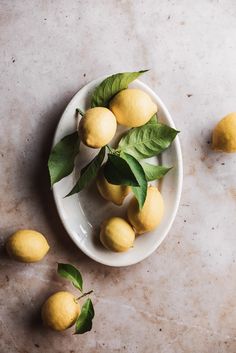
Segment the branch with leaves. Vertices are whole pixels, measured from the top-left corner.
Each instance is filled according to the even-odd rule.
[[[167,149],[180,131],[178,131],[160,122],[156,113],[145,125],[128,130],[121,138],[116,149],[112,148],[108,145],[101,148],[97,156],[91,161],[81,170],[79,178],[72,190],[65,196],[70,196],[79,192],[86,187],[97,177],[99,170],[102,165],[107,153],[107,160],[104,167],[104,175],[109,183],[117,185],[129,185],[138,201],[140,210],[143,206],[146,198],[148,182],[154,180],[162,178],[171,168],[165,166],[153,165],[141,160],[158,155]],[[71,173],[74,168],[74,161],[79,152],[80,138],[77,132],[65,137],[53,147],[48,162],[48,166],[52,185]],[[127,88],[130,83],[148,70],[142,70],[144,71],[120,73],[111,76],[105,79],[94,91],[91,98],[91,107],[107,107],[111,99],[120,91]],[[78,108],[78,111],[81,115],[81,110]]]
[[[81,274],[79,270],[74,267],[73,265],[69,264],[58,263],[57,273],[62,277],[68,279],[74,286],[76,288],[83,294],[77,298],[76,301],[78,301],[84,297],[92,293],[94,291],[90,290],[89,292],[83,293],[83,279]],[[90,298],[88,298],[83,305],[81,309],[81,312],[77,319],[75,323],[75,334],[82,334],[92,329],[92,321],[94,317],[94,310],[92,302]]]

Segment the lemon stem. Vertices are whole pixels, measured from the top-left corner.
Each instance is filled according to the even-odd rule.
[[[107,147],[110,153],[114,153],[113,152],[109,145],[107,145]]]
[[[82,117],[84,116],[84,112],[78,108],[76,108],[76,115],[77,117],[79,113]]]
[[[85,293],[79,297],[75,299],[78,300],[79,300],[84,297],[94,292],[92,291],[94,290],[90,290],[90,291]]]

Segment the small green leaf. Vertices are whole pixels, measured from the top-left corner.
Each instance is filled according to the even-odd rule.
[[[144,125],[148,125],[152,124],[157,125],[158,121],[158,117],[156,113],[151,117],[151,119]]]
[[[83,290],[83,280],[81,274],[73,265],[69,264],[58,263],[57,273],[62,277],[67,279],[71,281],[74,286],[82,292]]]
[[[176,130],[164,124],[159,123],[155,124],[150,124],[135,128],[131,129],[127,134],[122,137],[119,143],[117,151],[120,152],[124,152],[128,153],[134,157],[138,160],[151,157],[157,155],[162,152],[169,147],[179,131]]]
[[[113,154],[108,154],[108,160],[105,165],[104,168],[104,175],[108,182],[112,184],[119,185],[124,185],[139,186],[138,180],[137,179],[131,168],[125,159],[120,156]]]
[[[172,167],[168,167],[157,165],[153,165],[145,162],[141,162],[141,164],[145,173],[147,182],[148,181],[152,181],[154,180],[161,179],[170,169],[171,171]]]
[[[140,210],[143,206],[146,198],[147,192],[147,182],[144,171],[142,166],[133,156],[126,153],[122,153],[121,156],[126,160],[140,185],[138,186],[132,186],[132,190],[134,194],[138,201]]]
[[[82,169],[80,175],[79,179],[76,184],[67,196],[70,196],[81,191],[84,188],[96,178],[97,174],[105,156],[105,147],[102,147],[100,151],[96,157],[88,164]]]
[[[101,84],[97,87],[93,93],[91,101],[91,107],[93,107],[102,106],[107,107],[112,97],[122,90],[127,88],[129,84],[130,83],[148,70],[141,70],[143,71],[133,72],[128,72],[115,74],[106,78],[105,80],[101,82]]]
[[[51,185],[59,181],[63,178],[67,176],[73,171],[74,165],[74,161],[76,156],[79,152],[80,143],[80,139],[77,131],[66,136],[59,142],[53,147],[49,157],[48,164],[49,173],[50,175]]]
[[[77,319],[75,326],[75,334],[82,334],[92,329],[92,321],[94,317],[94,310],[92,302],[90,298],[88,298],[83,305],[81,311],[81,313]]]

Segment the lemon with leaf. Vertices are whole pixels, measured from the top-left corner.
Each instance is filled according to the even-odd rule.
[[[99,172],[96,182],[97,187],[100,194],[105,200],[110,201],[117,205],[122,205],[124,200],[129,193],[130,191],[130,187],[125,185],[117,185],[109,183],[106,179],[104,175],[104,168],[102,167]]]
[[[157,111],[158,109],[156,104],[152,100],[150,96],[145,92],[139,89],[124,89],[119,92],[111,101],[109,107],[116,117],[118,123],[127,127],[138,127],[146,124]]]
[[[144,206],[140,209],[138,202],[136,198],[132,198],[128,206],[128,217],[129,221],[134,228],[137,233],[140,234],[153,230],[159,225],[163,217],[164,211],[164,204],[162,196],[157,187],[149,186],[147,190],[147,194]]]
[[[43,305],[41,314],[44,325],[49,327],[57,331],[61,331],[66,329],[72,326],[76,322],[77,318],[80,313],[80,306],[73,294],[69,292],[65,291],[60,291],[50,296]]]

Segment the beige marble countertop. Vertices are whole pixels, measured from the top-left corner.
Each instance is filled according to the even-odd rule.
[[[9,1],[0,0],[0,13],[1,76],[0,85],[0,177],[1,191],[0,208],[1,212],[0,233],[1,239],[0,270],[0,353],[105,353],[118,352],[141,353],[236,353],[236,347],[236,170],[236,155],[211,153],[209,142],[211,131],[216,122],[227,113],[236,110],[235,94],[236,78],[236,4],[234,0],[147,0],[143,1],[93,0],[82,1],[70,0]],[[95,263],[80,252],[68,237],[59,220],[49,188],[46,163],[53,134],[61,113],[75,92],[91,80],[105,74],[146,68],[152,69],[143,79],[159,94],[169,109],[179,129],[184,159],[184,184],[181,202],[177,217],[171,230],[159,249],[144,262],[128,268],[110,268]],[[81,270],[89,289],[93,287],[96,315],[92,331],[82,336],[72,336],[72,331],[55,333],[42,328],[39,312],[44,299],[54,291],[71,287],[55,275],[56,261],[75,263]],[[4,252],[4,240],[17,228],[34,228],[44,233],[50,242],[51,251],[41,263],[29,265],[12,262]]]

